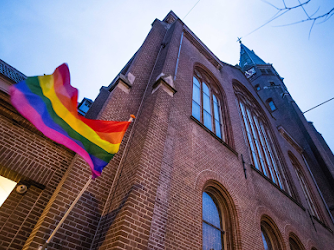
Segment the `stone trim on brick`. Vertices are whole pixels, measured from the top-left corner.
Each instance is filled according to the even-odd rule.
[[[294,147],[300,154],[304,151],[302,147],[295,141],[285,129],[281,126],[280,126],[276,128],[278,129],[278,130],[285,140],[293,146],[291,147]]]
[[[119,74],[115,79],[113,84],[111,84],[108,90],[110,92],[116,88],[116,87],[120,88],[123,92],[128,93],[129,93],[131,88],[132,88],[132,84],[123,74]],[[135,77],[131,74],[131,79],[133,79],[133,81]]]
[[[177,92],[175,88],[172,85],[171,87],[171,83],[168,78],[169,77],[166,77],[160,76],[153,85],[152,88],[152,94],[158,90],[160,88],[162,88],[166,93],[172,97],[173,97],[176,92]]]

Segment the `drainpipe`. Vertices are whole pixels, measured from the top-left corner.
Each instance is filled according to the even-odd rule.
[[[182,32],[181,39],[180,38],[180,43],[178,53],[176,65],[174,76],[174,81],[175,81],[177,73],[178,66],[179,62],[179,58],[182,44],[184,32]]]

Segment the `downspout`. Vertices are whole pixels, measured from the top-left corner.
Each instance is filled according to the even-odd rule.
[[[178,66],[179,62],[180,53],[183,39],[184,32],[182,32],[180,42],[178,53],[176,65],[174,76],[174,81],[175,81],[177,73]]]
[[[128,139],[125,145],[125,147],[116,171],[113,181],[109,190],[109,194],[104,207],[101,213],[101,214],[92,242],[91,240],[90,250],[92,250],[94,245],[98,230],[99,230],[100,226],[102,226],[102,228],[101,232],[97,241],[97,245],[101,239],[101,235],[103,232],[105,224],[105,220],[102,221],[102,217],[106,210],[106,209],[109,199],[110,201],[110,205],[112,204],[112,200],[114,197],[120,176],[121,176],[124,158],[126,158],[127,155],[129,151],[130,142],[135,131],[135,126],[142,111],[143,103],[149,86],[160,55],[160,53],[163,48],[163,43],[166,37],[167,33],[167,31],[166,31],[158,52],[155,62],[150,75],[149,79],[145,88],[144,93],[139,106],[138,110],[136,114],[136,118],[133,123]],[[109,213],[110,206],[107,210]]]

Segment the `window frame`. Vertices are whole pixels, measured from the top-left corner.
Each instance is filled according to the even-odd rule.
[[[317,201],[313,194],[312,189],[299,162],[295,156],[289,151],[288,153],[290,161],[295,171],[298,181],[303,193],[305,198],[311,215],[321,222],[323,221],[323,216],[322,218],[321,212],[317,203]]]
[[[266,103],[268,106],[270,112],[273,112],[277,110],[277,106],[276,105],[272,98],[268,98],[266,101]]]
[[[267,229],[262,226],[261,227],[261,233],[263,244],[264,246],[264,239],[267,245],[268,249],[265,248],[265,250],[275,250],[273,249],[273,245],[272,238],[271,239],[270,235],[267,230]]]
[[[309,208],[310,210],[311,215],[315,217],[319,220],[321,220],[320,217],[320,215],[317,208],[316,202],[315,202],[311,192],[308,184],[307,184],[305,176],[299,168],[295,168],[296,174],[303,191],[303,192]]]
[[[290,233],[289,236],[289,241],[288,239],[289,245],[290,250],[305,250],[305,248],[298,237],[293,233]],[[291,247],[292,244],[292,249]]]
[[[226,242],[225,232],[224,230],[225,226],[223,217],[223,213],[221,209],[221,207],[215,196],[211,194],[211,193],[207,191],[203,191],[202,194],[202,226],[203,228],[203,223],[207,224],[208,225],[212,228],[216,230],[220,231],[221,239],[221,244],[224,250],[227,247],[225,246]],[[211,199],[214,203],[216,207],[218,212],[220,228],[207,221],[203,218],[204,211],[203,202],[203,194],[206,193]],[[204,232],[202,228],[202,237]],[[204,240],[202,239],[202,245]]]
[[[215,85],[211,77],[209,77],[207,73],[195,67],[192,80],[192,116],[202,124],[219,138],[223,141],[226,141],[226,123],[224,117],[222,96],[219,90]],[[209,115],[211,115],[211,128],[205,124],[204,112],[207,112],[209,110],[205,110],[204,97],[206,96],[210,97],[209,98],[210,111]],[[195,83],[195,79],[198,81],[199,85],[200,103],[197,102],[194,98],[194,93]],[[198,105],[200,110],[199,119],[194,114],[194,101]],[[203,84],[208,88],[209,93],[205,93],[204,89]],[[215,108],[218,112],[218,118],[216,115]],[[217,128],[217,124],[219,124],[219,128]],[[214,99],[218,100],[216,103]]]
[[[270,133],[268,126],[258,113],[251,110],[247,104],[247,102],[245,106],[245,100],[241,100],[238,97],[238,102],[241,113],[242,119],[243,124],[247,134],[247,141],[249,148],[251,152],[253,166],[260,171],[282,189],[284,190],[283,185],[281,179],[281,173],[277,169],[278,160],[275,152],[273,151],[275,150]]]
[[[272,131],[263,110],[259,106],[254,98],[247,92],[241,88],[240,84],[234,83],[234,88],[236,99],[236,103],[239,111],[244,137],[250,157],[252,166],[270,180],[278,187],[292,197],[291,188],[289,184],[280,159],[278,149],[275,143]]]
[[[263,241],[262,235],[264,231],[270,242],[269,241],[271,248],[268,249],[270,250],[282,250],[283,248],[283,242],[281,234],[279,231],[278,227],[276,225],[269,216],[265,215],[263,215],[261,219],[261,223],[260,224],[262,243]]]
[[[204,192],[210,195],[213,200],[217,206],[219,211],[220,211],[221,229],[225,232],[222,236],[223,246],[222,244],[224,250],[229,250],[238,249],[239,243],[237,239],[239,235],[239,226],[237,222],[238,218],[234,204],[233,200],[225,188],[218,182],[214,180],[208,180],[204,186],[200,195],[202,197]],[[201,227],[203,227],[203,207],[202,208],[203,202],[201,198]],[[203,228],[202,229],[202,250],[203,248]]]

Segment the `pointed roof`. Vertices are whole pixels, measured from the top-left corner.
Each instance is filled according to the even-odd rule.
[[[249,49],[240,41],[240,60],[239,65],[243,71],[244,71],[251,67],[251,66],[260,65],[266,64],[261,58],[256,55],[254,51]]]
[[[171,10],[163,20],[164,22],[171,23],[180,18]]]

